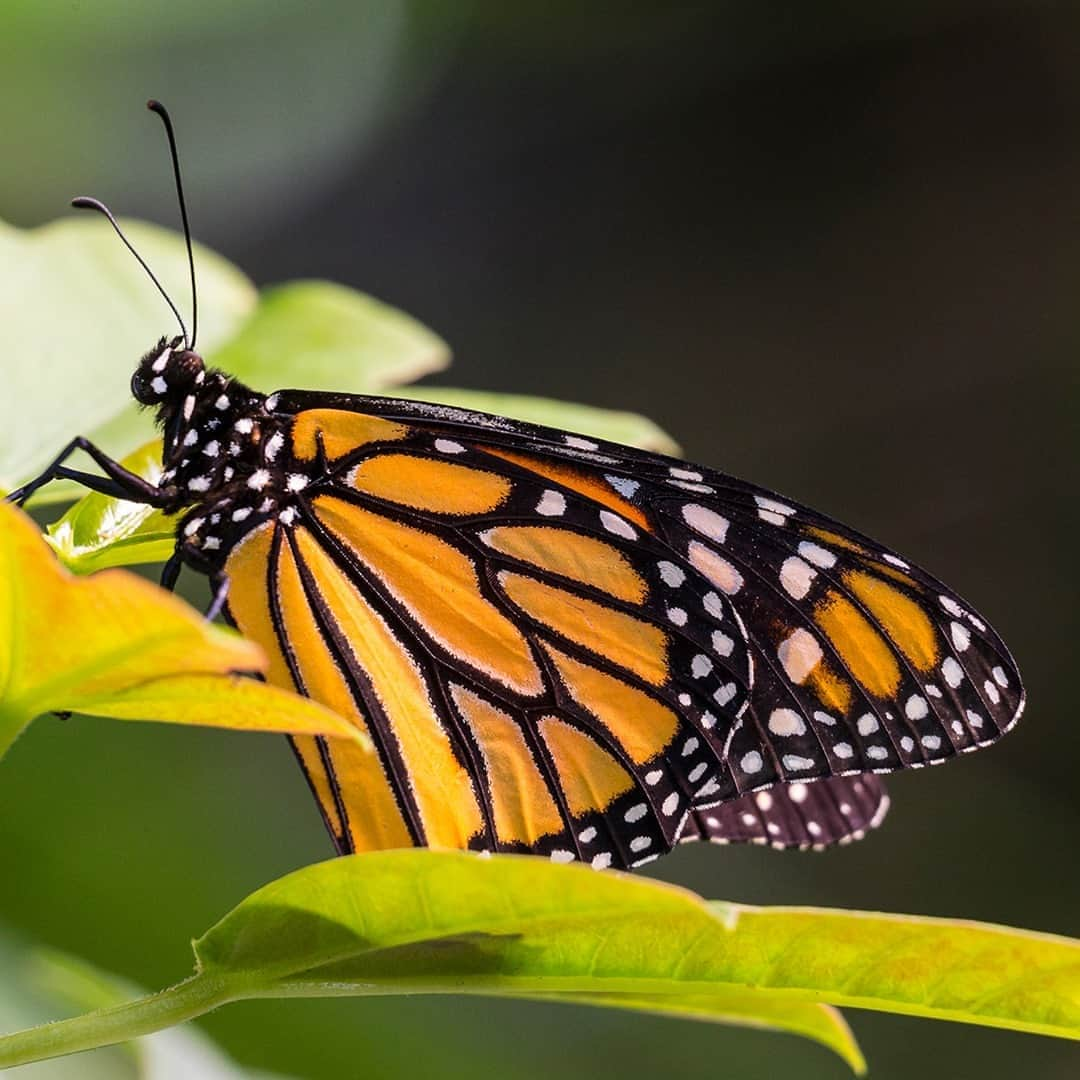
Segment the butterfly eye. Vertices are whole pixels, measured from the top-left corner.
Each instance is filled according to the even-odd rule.
[[[131,379],[130,387],[132,395],[140,404],[149,405],[154,404],[158,399],[151,388],[150,382],[141,370],[136,370]]]

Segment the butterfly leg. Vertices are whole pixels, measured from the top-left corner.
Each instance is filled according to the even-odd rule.
[[[176,549],[163,566],[159,581],[161,587],[171,592],[175,590],[176,585],[182,565],[182,558],[179,549]]]
[[[55,479],[70,479],[105,495],[156,506],[163,505],[167,500],[162,490],[152,483],[126,469],[85,438],[77,436],[65,447],[39,476],[9,494],[7,500],[21,506],[40,488]],[[69,468],[63,463],[74,453],[81,449],[97,463],[106,475],[102,477]]]
[[[221,611],[225,603],[229,589],[229,578],[223,573],[217,573],[210,578],[213,591],[213,596],[210,604],[206,611],[206,621],[213,621]]]
[[[205,613],[206,621],[213,621],[223,608],[229,589],[229,578],[223,573],[211,575],[211,584],[213,592],[212,599]],[[163,566],[159,582],[162,587],[170,591],[174,591],[183,563],[181,551],[178,547]]]

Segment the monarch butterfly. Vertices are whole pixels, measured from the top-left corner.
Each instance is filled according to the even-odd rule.
[[[857,838],[880,821],[889,804],[878,773],[933,764],[993,742],[1017,722],[1025,701],[1019,674],[1002,640],[965,602],[923,571],[848,527],[752,484],[668,457],[481,413],[390,398],[290,390],[264,395],[206,365],[195,349],[198,315],[193,303],[192,335],[167,296],[183,332],[143,355],[131,382],[134,398],[155,410],[165,445],[159,483],[134,476],[83,438],[72,441],[45,472],[11,496],[20,502],[57,476],[179,515],[176,549],[161,578],[171,588],[183,563],[210,576],[218,609],[271,656],[269,679],[325,702],[371,736],[376,754],[337,742],[297,737],[292,744],[340,852],[412,845],[537,853],[600,867],[635,867],[690,839],[816,848]],[[194,266],[173,128],[165,109],[153,101],[168,136],[195,294]],[[63,464],[77,448],[89,453],[106,475],[81,473]]]

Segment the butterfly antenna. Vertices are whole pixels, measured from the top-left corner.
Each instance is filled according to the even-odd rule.
[[[184,322],[176,306],[147,264],[124,234],[111,211],[99,200],[89,197],[82,196],[72,200],[71,205],[76,208],[96,210],[108,219],[118,236],[146,273],[170,307],[180,326],[185,343],[185,347],[190,348],[193,344],[193,337],[190,345]]]
[[[190,348],[195,349],[197,330],[197,298],[195,270],[192,248],[192,243],[184,194],[175,135],[171,119],[165,107],[158,100],[152,99],[147,102],[147,108],[155,113],[161,118],[166,130],[170,150],[179,205],[186,244],[189,266],[192,300],[192,330]]]

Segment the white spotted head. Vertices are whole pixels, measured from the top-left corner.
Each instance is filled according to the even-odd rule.
[[[183,338],[177,337],[168,342],[163,338],[142,357],[131,381],[131,393],[139,403],[146,406],[159,406],[170,401],[179,401],[197,387],[204,372],[204,362],[199,354],[183,346]]]

